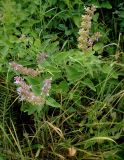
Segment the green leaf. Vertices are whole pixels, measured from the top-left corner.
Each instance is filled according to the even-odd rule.
[[[99,13],[96,13],[93,17],[93,21],[96,22],[97,22],[99,17]]]
[[[34,42],[34,46],[37,48],[39,48],[41,44],[41,40],[40,39],[36,39]]]
[[[65,3],[68,7],[70,10],[72,7],[72,2],[69,0],[64,0]]]
[[[57,64],[62,64],[64,62],[62,61],[67,61],[69,54],[69,52],[60,52],[58,53],[52,57],[55,61]]]
[[[71,114],[76,112],[76,109],[73,107],[69,107],[69,110],[68,108],[67,113]]]
[[[9,48],[10,47],[6,45],[6,46],[1,49],[2,56],[5,57],[7,56]]]
[[[54,101],[56,100],[50,97],[46,100],[46,104],[52,107],[57,108],[61,108],[61,106],[58,102]]]
[[[103,45],[104,47],[103,43],[97,42],[99,43],[96,43],[93,47],[94,50],[97,51],[103,50]]]
[[[56,93],[58,93],[67,94],[67,93],[69,89],[68,83],[66,81],[62,81],[58,84],[53,84],[52,87],[52,91]]]
[[[85,79],[82,83],[91,89],[91,90],[96,91],[96,89],[93,83],[90,79]]]
[[[112,7],[112,5],[108,2],[110,1],[104,1],[106,2],[102,2],[101,6],[102,8],[111,9]]]
[[[55,79],[62,77],[61,76],[61,70],[58,68],[51,65],[52,66],[46,67],[46,70],[45,71],[49,74]]]
[[[32,104],[24,103],[21,107],[21,111],[26,112],[28,112],[28,115],[34,114],[36,110],[36,106],[30,105]]]
[[[52,54],[58,51],[59,49],[58,44],[59,46],[59,41],[55,41],[57,42],[54,42],[50,44],[49,43],[45,50],[46,52]]]
[[[66,92],[67,93],[69,89],[68,84],[66,81],[63,81],[59,83],[58,87],[60,91],[60,92],[65,93]]]
[[[6,158],[0,155],[0,160],[6,160]]]
[[[80,26],[80,17],[78,16],[73,16],[72,18],[75,24],[79,29]]]
[[[21,111],[29,113],[27,114],[30,115],[36,113],[40,113],[43,108],[43,105],[33,105],[28,103],[24,103],[21,107]]]
[[[79,65],[77,64],[75,64],[71,66],[67,66],[66,69],[67,77],[69,81],[75,81],[79,80],[86,75],[85,70],[83,70],[83,68]]]
[[[32,88],[30,89],[37,95],[39,95],[41,92],[42,85],[41,85],[43,81],[43,79],[42,81],[40,77],[35,78],[37,77],[33,78],[28,76],[29,77],[25,77],[25,78],[28,82],[29,86],[30,84]]]
[[[118,77],[118,73],[114,71],[112,67],[109,65],[105,64],[102,69],[103,73],[110,75],[109,76],[109,78],[113,78],[117,79]]]
[[[59,23],[58,28],[63,31],[67,30],[67,28],[64,24],[60,24]]]
[[[56,4],[57,0],[47,0],[47,1],[49,4],[51,6]]]

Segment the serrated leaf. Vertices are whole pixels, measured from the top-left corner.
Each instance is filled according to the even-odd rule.
[[[69,55],[69,53],[67,52],[61,52],[57,53],[55,56],[51,57],[56,61],[54,62],[58,62],[56,63],[59,64],[63,63],[63,61],[66,61]]]
[[[66,69],[67,77],[69,81],[76,81],[80,79],[86,75],[85,71],[84,71],[80,65],[76,64],[72,65],[74,66],[67,66]]]

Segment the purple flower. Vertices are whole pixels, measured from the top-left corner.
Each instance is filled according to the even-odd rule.
[[[23,78],[22,78],[18,76],[16,77],[14,77],[15,82],[14,83],[19,85],[18,89],[17,87],[17,92],[19,96],[19,100],[21,101],[25,101],[24,100],[30,103],[40,105],[44,103],[44,99],[40,96],[36,96],[31,90],[32,86],[27,84],[26,83]]]
[[[38,71],[31,68],[24,67],[21,65],[14,62],[11,62],[10,65],[12,68],[12,69],[17,71],[21,73],[21,74],[28,75],[35,77],[35,76],[39,75],[39,72]]]
[[[14,81],[15,84],[20,84],[23,80],[24,79],[18,76],[17,76],[15,77],[14,78],[15,83]]]
[[[49,96],[49,90],[51,89],[51,85],[52,77],[50,79],[46,79],[43,84],[42,91],[41,95]]]

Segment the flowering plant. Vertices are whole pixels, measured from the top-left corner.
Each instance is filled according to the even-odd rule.
[[[36,95],[32,90],[32,85],[28,85],[25,81],[21,76],[15,76],[14,79],[14,83],[19,86],[17,86],[17,92],[19,96],[19,100],[21,101],[25,101],[33,105],[42,106],[45,104],[45,100],[48,95],[49,97],[49,92],[51,88],[51,85],[52,77],[48,79],[46,79],[43,81],[43,85],[40,90],[40,95]],[[14,62],[11,62],[10,65],[12,69],[22,74],[29,76],[35,77],[39,75],[39,72],[31,68],[24,67],[21,65]]]

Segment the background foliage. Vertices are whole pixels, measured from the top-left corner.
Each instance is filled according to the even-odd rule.
[[[123,159],[123,132],[124,128],[123,121],[123,92],[124,86],[123,87],[124,68],[123,47],[124,38],[123,34],[124,28],[124,2],[120,0],[114,1],[104,0],[90,0],[86,1],[78,0],[37,0],[33,1],[27,0],[1,0],[0,3],[0,92],[0,158],[3,160],[14,159],[20,159],[24,160],[33,159],[83,159],[103,159],[108,160]],[[16,87],[13,83],[13,77],[21,74],[12,70],[9,64],[12,60],[24,66],[39,70],[41,72],[40,76],[33,78],[29,76],[23,76],[28,84],[32,85],[33,92],[38,95],[44,79],[52,76],[52,86],[50,91],[50,95],[46,100],[45,105],[40,107],[23,102],[18,101],[18,96],[16,92]],[[98,42],[93,46],[93,51],[88,54],[83,54],[77,47],[77,42],[78,32],[80,27],[81,15],[85,13],[84,8],[93,4],[97,6],[97,10],[93,16],[91,33],[99,32],[103,35]],[[37,60],[40,53],[45,53],[49,57],[43,62],[38,62]],[[72,151],[76,153],[72,155]]]

